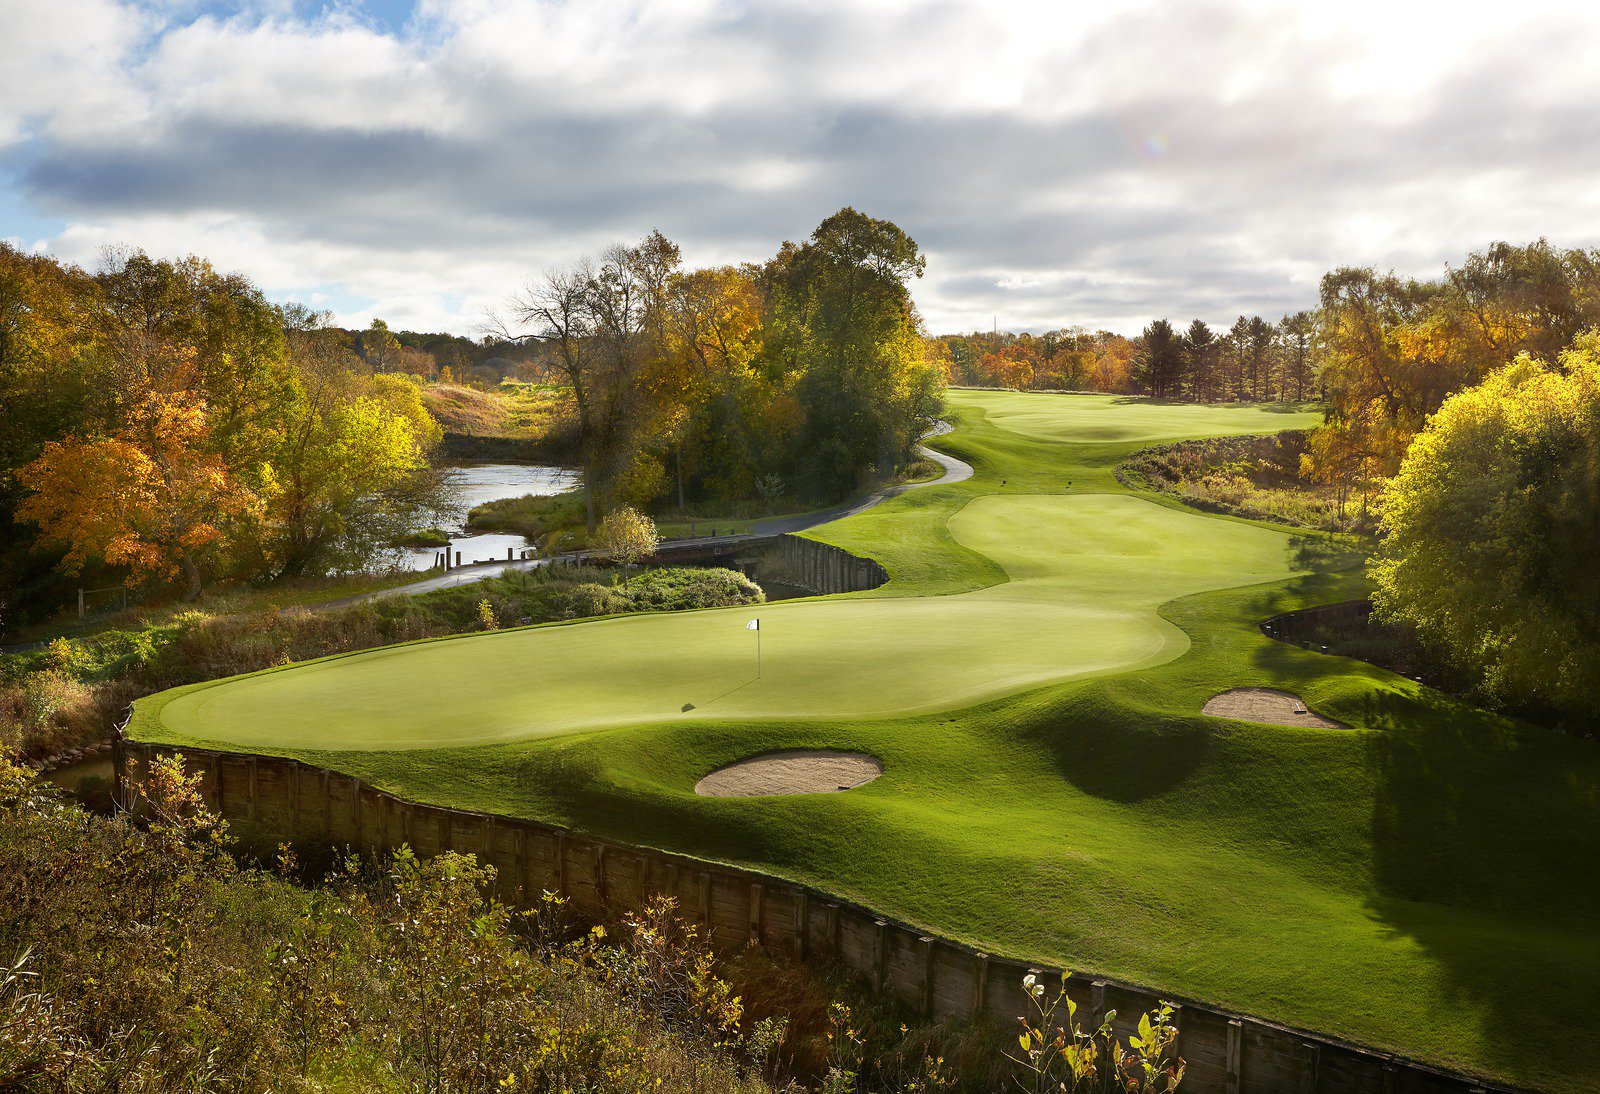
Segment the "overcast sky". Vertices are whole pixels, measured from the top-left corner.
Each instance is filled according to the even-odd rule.
[[[1154,316],[1227,322],[1241,312],[1276,316],[1314,303],[1319,274],[1335,265],[1376,265],[1424,275],[1495,239],[1600,245],[1600,5],[1523,2],[1150,3],[834,2],[775,3],[431,0],[303,4],[0,0],[0,237],[91,266],[104,243],[128,243],[162,255],[200,254],[251,276],[273,296],[331,308],[343,322],[475,333],[484,311],[537,271],[659,226],[695,264],[762,259],[846,203],[901,224],[929,256],[916,296],[931,330],[1082,325],[1132,333]]]

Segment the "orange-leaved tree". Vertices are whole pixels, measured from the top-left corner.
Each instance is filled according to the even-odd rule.
[[[45,541],[66,549],[61,568],[74,574],[95,558],[127,569],[129,583],[184,579],[187,599],[198,596],[206,580],[226,562],[237,534],[257,512],[257,498],[233,477],[221,457],[205,448],[209,434],[203,401],[181,394],[147,394],[134,409],[127,424],[107,437],[50,442],[38,458],[18,472],[19,482],[32,493],[19,505],[18,516],[39,526]]]

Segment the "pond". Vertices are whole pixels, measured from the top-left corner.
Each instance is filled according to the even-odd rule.
[[[581,474],[574,470],[538,465],[494,463],[459,463],[446,469],[447,483],[452,495],[453,508],[446,530],[452,533],[451,551],[459,553],[462,564],[507,558],[507,551],[518,552],[530,545],[521,535],[497,533],[473,533],[465,528],[468,513],[472,508],[490,501],[529,495],[543,496],[557,494],[581,484]],[[400,565],[406,569],[424,571],[434,566],[443,548],[401,551]]]

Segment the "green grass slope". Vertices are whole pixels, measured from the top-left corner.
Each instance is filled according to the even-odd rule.
[[[1160,440],[1305,426],[1311,416],[1288,409],[1171,407],[1112,398],[959,392],[950,399],[957,431],[935,443],[978,469],[971,481],[910,492],[816,535],[884,562],[893,580],[875,593],[762,606],[766,672],[752,684],[748,609],[617,619],[391,648],[157,696],[140,704],[132,731],[144,738],[218,743],[307,757],[417,799],[556,821],[617,839],[738,863],[816,885],[990,950],[1106,974],[1523,1084],[1575,1091],[1600,1087],[1600,1051],[1581,1033],[1586,997],[1599,986],[1600,749],[1489,716],[1370,666],[1300,651],[1263,638],[1255,624],[1277,611],[1360,595],[1365,580],[1339,542],[1185,510],[1122,490],[1111,472],[1132,451]],[[764,749],[822,746],[867,751],[884,759],[885,776],[850,794],[764,799],[696,798],[691,787],[708,769]],[[1210,694],[1244,684],[1287,687],[1352,730],[1286,729],[1205,718],[1197,712]]]

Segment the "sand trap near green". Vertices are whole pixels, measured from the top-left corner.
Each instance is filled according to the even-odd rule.
[[[949,520],[955,540],[1002,565],[1009,582],[957,596],[805,601],[699,612],[621,617],[385,648],[202,686],[173,695],[160,710],[160,725],[171,734],[243,748],[408,749],[484,743],[669,719],[879,717],[949,708],[1055,681],[1159,663],[1181,654],[1189,640],[1155,613],[1159,604],[1188,594],[1282,579],[1294,573],[1290,537],[1260,527],[1205,518],[1129,496],[985,496],[972,501]],[[757,613],[762,618],[763,674],[756,680],[754,636],[743,625]]]

